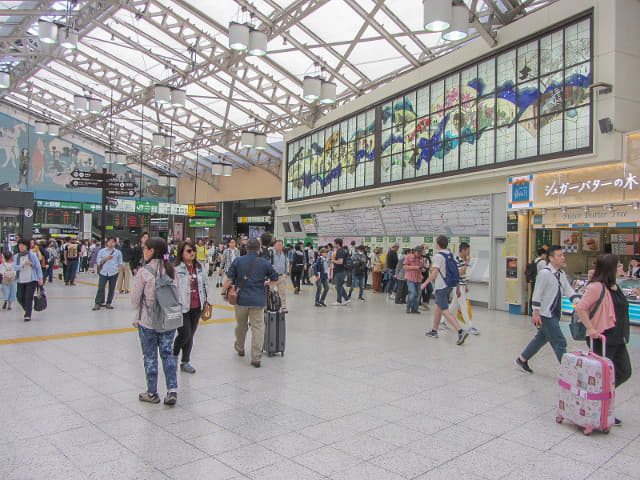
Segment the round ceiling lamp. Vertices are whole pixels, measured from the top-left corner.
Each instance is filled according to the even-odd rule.
[[[258,150],[264,150],[266,149],[267,141],[266,134],[262,133],[256,133],[255,136],[255,149]]]
[[[181,89],[175,88],[170,88],[170,102],[172,106],[176,107],[181,106],[179,107],[184,107],[186,103],[186,91]]]
[[[217,176],[218,176],[222,175],[223,171],[223,164],[219,163],[215,163],[213,164],[212,165],[212,172],[211,170],[212,175]]]
[[[229,27],[229,48],[236,51],[243,51],[247,49],[249,44],[250,36],[250,27],[246,24],[242,24],[235,22],[230,22]]]
[[[171,97],[171,91],[168,86],[160,85],[154,85],[154,98],[156,103],[161,104],[166,104],[170,103]]]
[[[452,19],[450,29],[443,33],[442,38],[447,41],[457,41],[465,39],[468,35],[468,11],[466,6],[464,4],[460,5],[452,5]]]
[[[0,72],[0,88],[5,89],[9,88],[10,84],[10,74],[7,72]]]
[[[327,81],[322,81],[321,88],[320,103],[325,104],[332,104],[336,102],[336,95],[337,87],[336,83]]]
[[[251,29],[249,38],[248,53],[252,55],[258,56],[262,56],[266,55],[267,51],[267,43],[268,41],[266,33],[255,29]]]
[[[223,168],[222,175],[228,177],[232,175],[233,170],[233,166],[230,164],[223,164]]]
[[[321,94],[322,83],[322,79],[318,77],[312,76],[305,76],[303,80],[303,99],[310,101],[314,101],[320,98]]]
[[[35,121],[35,133],[38,134],[47,134],[48,132],[48,127],[46,122],[39,121]]]
[[[38,21],[38,38],[44,43],[50,44],[54,44],[57,42],[58,32],[58,26],[55,24],[42,19]]]
[[[424,14],[424,27],[427,31],[434,32],[441,32],[446,30],[450,27],[452,19],[452,5],[451,0],[423,0]]]
[[[256,136],[254,132],[248,131],[243,131],[241,134],[241,144],[243,148],[245,147],[250,148],[254,146],[256,141]]]
[[[78,33],[68,28],[66,28],[62,34],[62,39],[59,44],[64,48],[69,49],[76,49],[78,40]]]

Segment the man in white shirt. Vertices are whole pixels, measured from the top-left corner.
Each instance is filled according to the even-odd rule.
[[[456,345],[463,345],[469,333],[461,328],[456,318],[449,310],[449,299],[454,288],[456,291],[452,293],[456,296],[460,288],[456,282],[455,288],[447,282],[447,263],[452,261],[455,266],[455,260],[452,254],[448,249],[448,237],[441,235],[436,238],[436,243],[439,250],[434,256],[432,260],[432,273],[422,285],[422,289],[426,288],[427,284],[435,280],[435,299],[434,320],[432,330],[425,333],[427,337],[438,338],[438,329],[443,315],[448,323],[455,328],[458,333]]]

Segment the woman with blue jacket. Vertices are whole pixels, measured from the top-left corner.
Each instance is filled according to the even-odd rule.
[[[313,265],[313,271],[316,278],[316,287],[315,306],[318,307],[327,306],[325,300],[329,290],[327,258],[328,252],[327,248],[320,248],[318,257]],[[321,294],[322,287],[324,289]]]
[[[37,286],[43,284],[43,274],[40,262],[35,254],[30,251],[30,242],[22,238],[18,243],[18,252],[14,257],[14,269],[17,273],[17,299],[24,311],[24,321],[30,321],[31,319],[33,304],[33,299]]]
[[[182,351],[180,368],[184,372],[193,374],[197,371],[190,363],[190,358],[195,332],[199,323],[202,310],[207,307],[209,298],[208,289],[208,279],[204,274],[203,267],[196,258],[196,246],[190,242],[184,242],[179,245],[175,261],[176,277],[178,292],[183,314],[183,326],[178,328],[178,334],[174,343],[173,354],[177,358]]]

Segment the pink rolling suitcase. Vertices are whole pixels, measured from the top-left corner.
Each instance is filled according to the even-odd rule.
[[[609,432],[614,423],[615,376],[613,363],[608,358],[599,356],[591,351],[587,352],[576,351],[563,355],[560,369],[559,388],[559,397],[556,421],[560,423],[566,419],[579,426],[584,428],[584,434],[589,435],[594,430],[602,430],[605,434]],[[602,336],[603,350],[606,355],[606,338]]]

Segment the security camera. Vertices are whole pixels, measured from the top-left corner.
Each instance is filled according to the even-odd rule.
[[[390,199],[390,195],[382,195],[380,198],[380,204],[381,208],[384,208],[386,206],[386,202]]]

